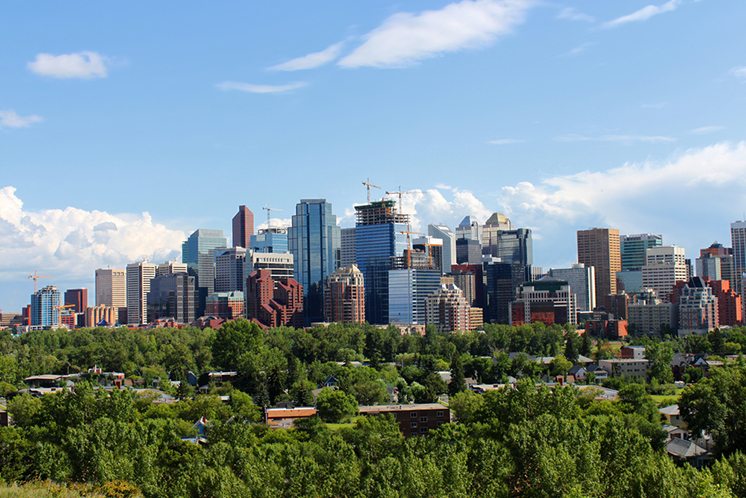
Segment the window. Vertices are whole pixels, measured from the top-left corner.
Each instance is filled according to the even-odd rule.
[[[411,418],[416,418],[417,416],[418,415],[414,412],[411,412],[410,415]]]
[[[411,428],[417,428],[417,423],[418,422],[415,421],[411,422]]]
[[[427,432],[427,428],[420,428],[420,433],[423,434]]]
[[[426,416],[422,416],[421,418],[420,416],[420,422],[424,422],[423,423],[428,421],[428,418]]]
[[[444,416],[444,412],[442,411],[437,411],[436,413],[436,417],[441,418]]]

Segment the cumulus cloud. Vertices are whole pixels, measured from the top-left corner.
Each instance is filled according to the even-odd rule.
[[[286,229],[291,226],[292,222],[291,218],[270,218],[270,226],[273,228],[282,228]],[[265,229],[267,228],[268,224],[265,222],[256,226],[256,230]]]
[[[30,115],[22,116],[12,110],[0,110],[0,128],[25,128],[30,126],[33,124],[38,123],[43,121],[43,117],[38,115]]]
[[[709,125],[695,128],[689,131],[691,134],[700,135],[711,134],[726,129],[722,126],[718,125]]]
[[[225,81],[216,85],[219,90],[226,91],[238,91],[247,93],[262,94],[276,94],[287,93],[307,86],[307,83],[303,82],[297,82],[281,85],[275,85],[257,84],[229,81]]]
[[[338,58],[344,45],[344,42],[338,42],[320,51],[311,53],[297,58],[292,59],[280,64],[270,67],[269,70],[278,71],[294,71],[314,69],[330,63]]]
[[[647,21],[648,19],[661,14],[674,11],[681,6],[682,2],[681,0],[670,0],[660,5],[648,5],[634,12],[603,23],[603,27],[608,28],[612,28],[631,23]]]
[[[0,188],[0,239],[4,240],[0,247],[0,279],[8,281],[20,278],[35,270],[54,276],[56,281],[91,280],[96,267],[124,267],[127,263],[145,259],[158,262],[179,257],[181,244],[185,237],[184,233],[155,222],[149,213],[135,214],[113,214],[102,211],[90,211],[72,207],[34,211],[26,210],[13,185]]]
[[[397,13],[389,17],[379,26],[364,36],[364,42],[337,63],[341,66],[347,68],[368,67],[388,68],[393,67],[404,67],[441,54],[485,46],[510,33],[524,21],[528,9],[534,4],[534,0],[463,0],[449,4],[439,10],[429,10],[416,13]]]
[[[34,73],[42,76],[65,79],[70,79],[74,78],[83,79],[104,78],[108,76],[107,58],[97,52],[89,51],[83,51],[75,53],[55,55],[47,53],[43,53],[37,54],[36,58],[27,64],[28,68]]]

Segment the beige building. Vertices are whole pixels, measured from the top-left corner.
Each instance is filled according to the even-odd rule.
[[[124,269],[97,269],[95,272],[95,302],[96,306],[110,306],[116,308],[123,308],[127,306],[126,291],[126,273]]]
[[[148,295],[150,291],[151,280],[156,276],[157,266],[156,264],[145,262],[133,263],[127,265],[127,322],[129,325],[148,324]]]
[[[426,323],[437,327],[438,331],[443,332],[450,332],[470,330],[470,306],[460,289],[456,286],[452,284],[442,284],[440,289],[434,293],[426,297]]]
[[[628,326],[631,332],[652,335],[660,334],[663,328],[674,329],[676,326],[676,306],[668,302],[663,302],[657,298],[655,291],[652,289],[643,289],[633,297],[634,301],[629,304],[627,312]]]
[[[586,230],[578,230],[577,235],[578,262],[583,264],[587,267],[591,266],[595,268],[595,293],[597,304],[608,307],[608,295],[617,293],[616,273],[621,271],[620,235],[618,229],[610,228],[595,228]]]
[[[677,281],[688,281],[688,275],[684,248],[673,246],[659,246],[646,249],[646,263],[642,269],[642,284],[643,288],[649,288],[655,290],[657,297],[663,302],[670,302],[670,295]]]
[[[351,323],[365,323],[365,292],[363,275],[356,265],[338,269],[327,278],[324,287],[324,319],[328,322]]]
[[[623,359],[617,358],[613,359],[599,360],[599,366],[613,377],[625,377],[646,378],[649,365],[649,360],[645,359]]]
[[[104,320],[108,326],[117,324],[118,319],[118,308],[110,306],[100,305],[93,307],[88,307],[85,312],[85,327],[95,327]]]

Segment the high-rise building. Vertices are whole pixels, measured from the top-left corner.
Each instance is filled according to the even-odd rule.
[[[530,229],[522,228],[511,230],[490,229],[490,245],[482,247],[482,253],[499,259],[502,263],[509,263],[513,265],[515,270],[514,279],[514,288],[516,288],[525,282],[531,281],[531,266],[533,263],[533,256],[532,233]]]
[[[95,272],[95,293],[96,291],[95,302],[96,306],[102,305],[117,308],[125,308],[127,304],[126,293],[126,273],[124,269],[97,269]]]
[[[428,269],[438,269],[443,275],[444,271],[441,265],[442,265],[444,247],[442,239],[430,236],[413,238],[412,243],[413,252],[420,252],[424,258],[424,266]],[[446,270],[450,269],[449,266]]]
[[[340,268],[326,279],[324,290],[324,319],[328,322],[351,323],[365,323],[365,294],[364,277],[362,273],[356,266],[352,266]]]
[[[677,306],[672,303],[661,301],[657,296],[655,290],[647,288],[643,288],[643,290],[633,296],[628,306],[627,317],[630,332],[637,334],[654,335],[658,335],[665,331],[671,331],[675,329],[677,325]]]
[[[447,273],[454,264],[456,264],[456,237],[453,231],[448,226],[440,224],[436,225],[430,224],[428,227],[428,235],[442,240],[441,269],[442,273]]]
[[[478,265],[482,263],[482,250],[480,242],[477,240],[469,238],[458,238],[455,243],[456,249],[456,260],[458,265],[466,264],[469,265]]]
[[[245,297],[243,291],[232,291],[228,292],[215,292],[207,297],[205,315],[231,320],[239,317],[244,314],[245,302]]]
[[[482,238],[482,226],[474,216],[467,215],[456,228],[455,235],[456,239],[460,239],[465,238],[475,240],[481,244]]]
[[[718,316],[720,325],[734,326],[743,324],[743,310],[742,297],[733,290],[728,280],[705,280],[706,284],[710,287],[717,300],[718,306]]]
[[[409,325],[410,324],[426,324],[426,297],[439,289],[441,285],[440,281],[441,275],[439,270],[412,268],[389,270],[388,285],[388,303],[389,323]]]
[[[679,323],[678,336],[683,337],[689,335],[704,335],[718,327],[719,325],[718,302],[710,287],[699,277],[693,277],[683,287],[680,292],[678,305],[679,309]]]
[[[471,330],[470,321],[470,314],[471,308],[460,289],[454,284],[442,284],[440,288],[430,295],[426,296],[426,324],[435,326],[439,332],[450,332]]]
[[[608,308],[609,300],[608,296],[617,294],[616,275],[621,269],[620,239],[618,229],[608,228],[594,228],[586,230],[578,230],[577,236],[578,262],[595,268],[596,288],[596,300],[598,304]]]
[[[736,221],[731,224],[731,236],[733,256],[733,278],[736,282],[735,289],[738,294],[743,294],[743,276],[746,271],[746,221]]]
[[[232,239],[234,247],[242,247],[246,249],[250,248],[250,242],[251,238],[254,234],[254,214],[246,205],[240,205],[237,213],[232,220]]]
[[[510,324],[510,310],[511,302],[516,298],[514,281],[515,283],[514,273],[518,273],[520,269],[511,264],[497,261],[491,261],[484,264],[484,271],[486,283],[486,305],[484,317],[485,322],[506,324]]]
[[[103,305],[92,307],[88,307],[85,312],[85,327],[93,328],[99,326],[114,326],[118,321],[118,308]]]
[[[60,293],[56,287],[50,285],[42,288],[31,295],[30,313],[31,325],[41,327],[55,327],[60,324]]]
[[[88,306],[88,291],[85,287],[80,289],[66,289],[64,296],[64,304],[75,306],[70,310],[74,313],[84,313]]]
[[[189,269],[193,271],[197,278],[196,283],[197,287],[205,288],[207,294],[214,292],[215,278],[215,253],[217,249],[227,248],[227,241],[222,230],[204,229],[196,229],[182,245],[182,262],[187,264]]]
[[[281,253],[288,252],[288,229],[283,227],[269,227],[260,229],[257,235],[251,235],[251,249],[256,252],[275,253]]]
[[[172,318],[178,323],[187,324],[195,321],[195,278],[184,272],[179,273],[158,275],[150,281],[150,288],[147,299],[148,307],[148,321],[151,322],[158,319]]]
[[[705,280],[729,280],[733,289],[737,287],[735,283],[736,277],[734,270],[734,258],[732,248],[725,247],[721,244],[715,242],[707,248],[700,250],[700,257],[696,259],[696,268],[697,276],[701,277]]]
[[[481,239],[480,237],[482,246],[487,254],[491,254],[490,247],[499,244],[499,233],[512,230],[512,225],[510,219],[502,213],[494,212],[488,219],[482,227]]]
[[[240,247],[235,247],[226,249],[217,249],[215,255],[216,274],[215,283],[215,292],[226,292],[239,291],[243,292],[245,282],[247,249]]]
[[[654,289],[658,298],[664,302],[669,302],[671,293],[677,282],[682,281],[687,282],[687,271],[685,253],[684,248],[675,246],[660,246],[647,249],[646,256],[646,263],[643,267],[642,272],[642,282],[643,288],[647,288]]]
[[[575,297],[567,282],[549,277],[545,277],[539,281],[522,284],[516,291],[516,298],[510,305],[510,324],[515,325],[520,325],[528,323],[542,322],[547,325],[558,324],[576,324],[577,310],[575,304]]]
[[[364,277],[365,287],[366,318],[369,323],[386,325],[389,321],[389,271],[393,266],[394,258],[404,255],[404,251],[408,248],[406,235],[404,232],[408,231],[409,216],[398,212],[395,200],[382,200],[363,205],[355,206],[356,214],[355,243],[355,261]]]
[[[167,275],[172,275],[178,273],[188,273],[188,265],[185,263],[174,261],[168,261],[157,265],[156,276]]]
[[[485,273],[483,264],[471,265],[465,264],[463,265],[452,265],[451,272],[455,285],[461,289],[470,306],[485,309],[487,306],[487,298],[485,292]]]
[[[127,324],[132,325],[145,324],[149,323],[148,310],[148,295],[150,291],[151,280],[156,277],[157,266],[156,264],[145,262],[127,264],[126,274],[127,288]]]
[[[566,281],[570,286],[572,292],[576,298],[576,304],[578,312],[591,311],[596,307],[595,282],[595,268],[586,266],[582,263],[573,264],[571,268],[555,269],[550,269],[547,275],[556,279]]]
[[[247,264],[245,268],[246,279],[252,272],[264,269],[270,270],[273,279],[280,280],[294,278],[294,259],[292,254],[287,252],[281,253],[275,253],[251,252],[247,258]]]
[[[646,252],[648,248],[662,246],[662,235],[656,234],[635,234],[631,235],[620,235],[621,271],[630,270],[636,270],[640,271],[646,262]]]
[[[350,228],[341,228],[341,235],[340,258],[340,267],[349,267],[356,264],[355,255],[355,227]]]
[[[245,295],[246,301],[246,315],[249,320],[254,320],[266,327],[277,327],[285,325],[302,326],[303,320],[303,293],[302,286],[294,279],[276,280],[272,278],[270,270],[262,269],[251,273],[248,279]]]
[[[341,233],[336,216],[332,212],[332,205],[324,199],[302,199],[296,206],[296,213],[292,217],[292,224],[289,230],[289,250],[294,255],[295,277],[304,288],[304,308],[307,323],[323,321],[324,311],[324,281],[339,267],[341,243]]]

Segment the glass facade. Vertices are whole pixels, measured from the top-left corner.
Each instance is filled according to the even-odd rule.
[[[188,239],[182,243],[182,262],[187,264],[189,269],[195,270],[197,277],[196,286],[206,288],[208,294],[214,292],[215,276],[215,250],[219,248],[227,248],[227,240],[222,230],[202,229],[198,229],[190,235]]]
[[[56,287],[52,286],[46,286],[31,295],[31,326],[50,327],[59,325],[59,318],[60,294]]]
[[[404,324],[426,324],[426,297],[438,291],[441,287],[440,280],[441,274],[439,270],[406,269],[397,269],[388,271],[388,303],[389,323]]]
[[[622,271],[629,270],[641,270],[646,261],[646,249],[653,247],[657,247],[662,245],[662,235],[652,234],[637,234],[635,235],[624,235],[620,236],[620,247],[622,266]]]
[[[296,213],[292,218],[292,224],[288,232],[288,247],[294,258],[294,267],[295,279],[303,286],[304,296],[304,310],[307,322],[323,321],[323,286],[325,279],[339,267],[341,243],[341,231],[337,224],[336,216],[332,212],[332,206],[324,199],[303,199],[296,206]]]
[[[257,252],[276,253],[281,253],[288,252],[288,230],[284,228],[270,228],[266,229],[260,230],[258,234],[251,236],[251,249]]]

